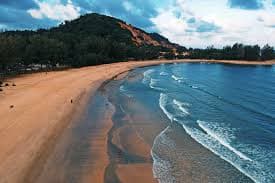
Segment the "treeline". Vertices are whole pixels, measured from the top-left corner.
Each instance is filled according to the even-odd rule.
[[[77,67],[110,63],[119,61],[134,60],[154,59],[158,58],[160,52],[163,48],[147,45],[136,46],[133,42],[131,33],[127,30],[122,29],[118,23],[118,19],[97,14],[90,14],[82,16],[78,19],[72,21],[68,21],[57,27],[49,30],[25,31],[9,31],[0,33],[0,72],[21,71],[25,69],[29,69],[39,65],[43,68],[52,68],[58,65],[73,67]]]
[[[157,59],[161,48],[157,47],[147,46],[146,45],[138,47],[133,44],[128,44],[114,41],[107,38],[100,37],[91,35],[84,38],[75,37],[74,35],[65,34],[58,38],[44,34],[36,34],[27,36],[15,35],[0,35],[0,65],[2,70],[21,68],[23,66],[26,68],[32,64],[40,64],[49,67],[53,67],[57,65],[63,65],[75,67],[103,64],[118,61],[124,61],[128,59],[142,60],[145,59]]]
[[[154,39],[164,43],[166,46],[152,46],[147,44],[143,44],[138,46],[133,43],[131,32],[121,28],[118,22],[122,21],[115,18],[97,14],[89,14],[72,21],[67,21],[59,26],[48,30],[43,29],[35,31],[8,31],[0,33],[0,73],[23,72],[34,69],[53,69],[59,67],[76,67],[103,64],[129,60],[139,60],[163,58],[169,59],[178,58],[209,59],[240,60],[267,60],[274,59],[274,48],[268,45],[261,48],[257,45],[253,46],[238,44],[237,43],[232,46],[227,46],[221,49],[217,49],[212,46],[205,49],[195,49],[191,48],[187,49],[181,46],[167,47],[169,41],[165,38],[156,34],[150,34]]]
[[[226,46],[221,49],[215,48],[212,46],[208,47],[205,49],[196,49],[190,48],[188,51],[189,55],[187,56],[188,58],[199,59],[209,59],[228,60],[240,60],[257,61],[261,60],[263,61],[275,59],[275,55],[274,48],[268,45],[266,45],[261,48],[257,45],[252,46],[250,45],[245,45],[237,43],[232,46]]]

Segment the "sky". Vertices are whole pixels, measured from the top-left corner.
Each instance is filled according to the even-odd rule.
[[[171,41],[187,47],[191,47],[204,48],[211,45],[218,47],[222,47],[227,45],[231,45],[237,42],[247,44],[258,44],[262,46],[268,43],[272,46],[275,46],[275,0],[0,0],[0,29],[4,30],[49,28],[57,25],[67,20],[72,20],[84,14],[94,12],[116,17],[122,19],[128,23],[143,29],[149,32],[156,32],[161,34],[166,37]]]

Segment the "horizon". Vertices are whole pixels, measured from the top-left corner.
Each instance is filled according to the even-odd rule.
[[[148,32],[156,32],[166,37],[171,41],[186,47],[205,48],[212,45],[217,48],[238,43],[263,46],[267,44],[275,46],[275,0],[224,0],[220,1],[216,0],[210,0],[206,2],[202,2],[198,0],[175,0],[163,1],[150,0],[143,2],[140,0],[128,1],[118,0],[114,2],[96,0],[92,2],[88,1],[72,0],[23,0],[19,2],[9,1],[0,2],[0,7],[2,14],[0,21],[0,28],[7,30],[35,30],[41,28],[49,28],[54,27],[67,20],[72,20],[77,18],[82,15],[89,13],[97,13],[114,17],[121,19],[129,24],[131,24]],[[14,16],[15,14],[20,16]]]

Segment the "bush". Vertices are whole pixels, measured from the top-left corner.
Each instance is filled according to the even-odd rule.
[[[9,86],[8,82],[7,84],[6,82],[5,86]]]

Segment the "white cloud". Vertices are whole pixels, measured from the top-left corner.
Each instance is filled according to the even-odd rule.
[[[231,45],[237,42],[240,42],[246,44],[258,44],[262,46],[267,43],[275,47],[275,6],[271,6],[270,0],[266,0],[265,7],[264,9],[256,11],[248,11],[236,9],[232,9],[227,6],[227,0],[213,0],[209,1],[193,0],[175,0],[174,4],[169,6],[165,9],[159,10],[159,14],[150,20],[154,23],[157,30],[172,41],[188,47],[205,47],[209,45],[213,45],[220,47],[227,45]],[[205,22],[215,25],[220,28],[219,31],[213,32],[210,31],[204,32],[195,31],[199,24]],[[187,22],[190,18],[194,17],[197,21],[195,23],[191,24]],[[176,12],[180,12],[180,17]]]
[[[177,0],[174,4],[164,9],[159,9],[159,14],[155,17],[150,19],[155,25],[156,29],[163,35],[170,39],[170,41],[175,42],[188,47],[205,47],[212,43],[208,40],[213,38],[213,34],[219,34],[218,32],[214,32],[208,31],[202,32],[198,31],[199,27],[204,24],[208,23],[214,25],[214,22],[204,19],[204,17],[197,16],[195,12],[191,11],[188,7],[187,0]],[[188,23],[188,21],[193,18],[195,19],[195,23]]]
[[[261,23],[262,21],[264,25],[270,27],[275,27],[275,12],[271,12],[267,13],[268,12],[263,12],[259,15],[258,19]]]
[[[68,0],[66,4],[63,4],[59,1],[61,0],[56,0],[56,1],[51,3],[47,2],[41,2],[37,0],[36,1],[36,2],[39,7],[39,9],[32,9],[28,10],[28,13],[33,17],[37,19],[48,18],[54,20],[62,21],[67,20],[71,20],[76,18],[80,16],[80,7],[74,6],[71,0]]]
[[[172,29],[173,34],[180,35],[185,32],[185,31],[188,27],[186,23],[180,18],[177,18],[171,9],[169,10],[168,10],[160,12],[158,16],[151,19],[151,20],[156,26],[160,31],[169,33]]]

